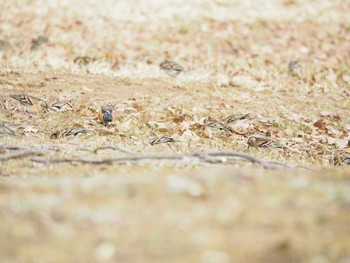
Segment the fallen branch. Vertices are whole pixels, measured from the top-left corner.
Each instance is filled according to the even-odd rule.
[[[45,154],[45,151],[27,150],[23,150],[19,151],[7,153],[0,155],[0,161],[6,161],[12,159],[16,159],[26,157],[32,155],[41,155]]]
[[[32,158],[31,161],[39,163],[51,164],[54,163],[71,163],[94,164],[126,164],[126,163],[142,161],[149,160],[180,160],[187,156],[186,155],[178,154],[180,155],[172,154],[165,154],[163,155],[154,155],[138,156],[134,156],[114,158],[109,158],[100,160],[96,159],[86,158],[60,158],[44,159],[40,159]]]
[[[93,164],[109,164],[107,165],[116,164],[120,164],[135,163],[144,161],[161,160],[182,160],[186,158],[199,161],[199,162],[210,163],[214,162],[212,157],[237,157],[237,158],[261,165],[265,169],[294,169],[291,166],[281,163],[275,161],[263,160],[247,154],[238,152],[197,152],[199,153],[185,154],[152,154],[148,155],[132,156],[113,158],[102,159],[80,158],[55,158],[49,159],[31,158],[30,160],[34,162],[47,164],[47,165],[55,163],[70,163]]]
[[[29,150],[38,151],[54,151],[56,152],[60,150],[53,148],[52,148],[48,146],[44,146],[40,148],[36,147],[26,147],[14,145],[0,145],[0,149],[5,150],[16,150],[31,151]]]
[[[97,151],[109,149],[114,150],[115,150],[125,153],[131,154],[135,153],[130,150],[126,148],[116,145],[111,145],[107,146],[104,146],[96,148],[93,152],[96,154],[99,152]]]

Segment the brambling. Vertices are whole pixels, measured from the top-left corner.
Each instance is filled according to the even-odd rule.
[[[260,147],[265,148],[276,148],[287,149],[289,148],[277,142],[272,140],[271,138],[260,135],[253,135],[249,137],[247,142],[248,146],[249,147],[253,147],[258,148]]]
[[[74,137],[82,135],[88,133],[89,131],[83,128],[78,128],[74,127],[72,128],[68,128],[60,130],[55,132],[50,135],[50,139],[57,139],[65,137],[74,136]]]
[[[334,165],[338,165],[345,164],[350,165],[350,140],[349,140],[346,147],[344,148],[335,155],[333,159],[333,163]]]
[[[343,154],[343,158],[342,162],[345,164],[350,165],[350,154],[345,154],[344,156]]]
[[[242,120],[247,118],[250,115],[248,114],[234,114],[232,115],[231,115],[224,119],[224,122],[228,124],[234,122],[238,120]]]
[[[73,109],[73,103],[69,101],[62,101],[60,102],[55,102],[50,105],[49,109],[55,111],[72,111]]]
[[[336,78],[336,82],[338,86],[346,88],[350,88],[350,74],[348,73],[344,70],[339,73],[338,73]]]
[[[166,143],[175,142],[175,140],[173,138],[169,137],[162,136],[160,137],[154,138],[154,139],[150,141],[150,145],[152,146],[157,144]]]
[[[301,66],[298,60],[293,60],[288,63],[288,73],[292,76],[300,77],[301,75]]]
[[[222,122],[215,119],[211,117],[207,117],[204,121],[204,126],[207,130],[209,127],[210,131],[211,132],[221,134],[232,134],[233,132],[231,128],[227,126]]]
[[[16,95],[10,95],[8,96],[20,102],[20,104],[24,106],[29,110],[33,112],[40,112],[45,110],[48,109],[48,105],[45,100],[42,99],[37,97],[24,94],[20,94]]]
[[[179,64],[175,62],[168,60],[163,61],[165,62],[160,63],[159,67],[160,67],[161,71],[162,70],[168,75],[172,77],[177,77],[180,73],[184,71],[184,68]]]
[[[338,155],[334,157],[333,162],[334,165],[339,165],[343,164],[350,165],[350,154],[340,154],[342,155]]]
[[[113,120],[113,106],[109,105],[105,107],[101,107],[101,109],[98,114],[98,117],[100,121],[103,125],[109,125]]]
[[[72,61],[76,64],[80,66],[85,66],[91,63],[92,61],[93,63],[96,59],[86,56],[79,56],[81,57],[77,57]]]

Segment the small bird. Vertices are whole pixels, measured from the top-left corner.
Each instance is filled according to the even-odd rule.
[[[20,102],[20,104],[24,106],[31,111],[36,112],[40,112],[44,110],[48,109],[48,105],[45,100],[42,99],[37,97],[24,94],[20,94],[16,95],[8,95],[12,98]]]
[[[336,78],[336,82],[338,85],[338,86],[346,88],[350,88],[350,74],[345,74],[348,73],[344,70],[339,73],[338,73]]]
[[[73,110],[73,103],[69,101],[62,101],[60,102],[55,102],[50,105],[49,109],[55,111],[69,111]]]
[[[259,147],[266,148],[276,148],[285,149],[289,149],[288,147],[281,144],[277,142],[272,140],[271,138],[259,135],[253,135],[249,137],[247,142],[248,146],[248,147],[252,147],[259,148]]]
[[[331,163],[335,165],[339,165],[344,164],[350,165],[350,140],[348,140],[347,146],[342,149],[335,154],[334,158],[330,160],[330,164]]]
[[[85,134],[89,132],[88,130],[82,128],[78,128],[74,127],[72,128],[68,128],[60,130],[55,132],[50,135],[50,139],[57,139],[70,136],[75,136],[73,137],[79,136],[83,134]]]
[[[227,126],[223,123],[219,122],[214,122],[206,125],[206,127],[210,128],[214,133],[227,134],[232,134],[233,132],[231,128]]]
[[[228,134],[232,134],[233,132],[231,128],[227,126],[222,122],[215,119],[209,116],[204,121],[204,126],[205,128],[210,130],[210,133],[223,134],[227,135]]]
[[[301,66],[298,60],[293,60],[288,63],[288,72],[291,76],[300,77],[301,75]]]
[[[113,106],[111,105],[109,105],[105,107],[101,107],[101,109],[99,113],[98,112],[98,117],[100,121],[103,125],[109,125],[113,120]]]
[[[91,63],[91,62],[95,62],[93,61],[97,60],[87,56],[79,56],[81,57],[77,57],[72,61],[76,64],[80,66],[85,66]]]
[[[334,157],[334,158],[330,160],[330,163],[337,166],[340,165],[344,164],[349,165],[350,165],[350,154],[346,153],[340,153],[335,156]]]
[[[175,142],[175,140],[173,138],[169,137],[162,136],[160,137],[155,138],[150,141],[150,145],[152,145],[152,146],[157,144],[166,143]]]
[[[250,114],[234,114],[232,115],[231,115],[224,119],[224,122],[228,124],[229,123],[236,122],[234,121],[246,119],[249,115]]]
[[[159,67],[160,67],[161,71],[162,70],[168,75],[172,77],[177,77],[180,73],[184,71],[184,68],[179,64],[175,62],[167,60],[163,61],[165,62],[160,63]]]

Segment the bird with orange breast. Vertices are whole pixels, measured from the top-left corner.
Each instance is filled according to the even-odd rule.
[[[9,95],[9,97],[17,101],[23,106],[25,107],[27,111],[32,113],[34,112],[36,113],[41,112],[48,109],[48,105],[46,101],[44,99],[33,96],[28,95],[24,94],[11,94],[13,95]]]
[[[106,106],[102,106],[101,109],[98,114],[98,117],[100,121],[103,125],[108,126],[113,120],[113,110],[114,106],[112,105],[108,105]]]

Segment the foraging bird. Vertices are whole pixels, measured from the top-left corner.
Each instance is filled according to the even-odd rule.
[[[224,134],[231,134],[233,133],[232,129],[224,124],[224,123],[217,120],[209,116],[204,121],[204,125],[207,130],[208,127],[211,133]]]
[[[335,165],[339,165],[344,164],[350,165],[350,140],[349,140],[346,147],[342,149],[342,150],[335,154],[334,158],[329,161]]]
[[[206,127],[208,127],[215,133],[228,134],[232,134],[233,132],[231,128],[227,126],[223,123],[219,122],[213,122],[206,125]]]
[[[85,66],[96,60],[92,58],[87,56],[83,56],[81,57],[76,57],[73,62],[78,65],[81,66]]]
[[[293,60],[289,62],[288,67],[288,72],[291,76],[295,76],[300,77],[301,75],[301,66],[298,60]]]
[[[73,110],[73,106],[72,102],[68,101],[64,101],[60,102],[55,102],[50,105],[49,109],[55,111],[69,111]]]
[[[248,114],[234,114],[232,115],[231,115],[224,119],[224,122],[228,124],[234,122],[238,120],[242,120],[247,118],[250,115]]]
[[[349,73],[347,74],[345,73],[348,73],[345,70],[341,71],[338,75],[337,73],[336,82],[338,85],[338,86],[346,88],[350,88],[350,77]]]
[[[253,135],[249,137],[247,142],[248,146],[249,147],[253,147],[257,148],[261,147],[268,148],[274,148],[289,149],[288,147],[281,144],[277,142],[272,140],[271,138],[259,135]]]
[[[166,60],[159,65],[160,69],[164,71],[166,74],[172,77],[177,77],[180,73],[184,71],[184,68],[179,64],[175,62],[167,60]]]
[[[350,165],[350,154],[345,153],[341,153],[335,156],[334,157],[334,158],[330,160],[330,164],[331,163],[334,165],[340,165],[345,164]]]
[[[74,127],[72,128],[68,128],[60,130],[55,132],[50,135],[50,139],[56,139],[70,136],[74,136],[74,137],[90,132],[87,130],[82,128],[78,128]]]
[[[99,112],[98,117],[100,121],[103,125],[109,125],[113,120],[113,106],[107,105],[109,106],[103,107],[101,107],[101,111]]]
[[[24,106],[30,110],[36,112],[40,112],[46,109],[48,109],[48,105],[45,100],[42,99],[34,96],[30,96],[25,94],[19,94],[17,95],[8,95],[12,98],[20,102],[20,104]]]
[[[162,137],[158,137],[150,141],[150,145],[152,146],[158,144],[165,143],[174,142],[176,141],[172,138],[170,137],[160,136]]]

